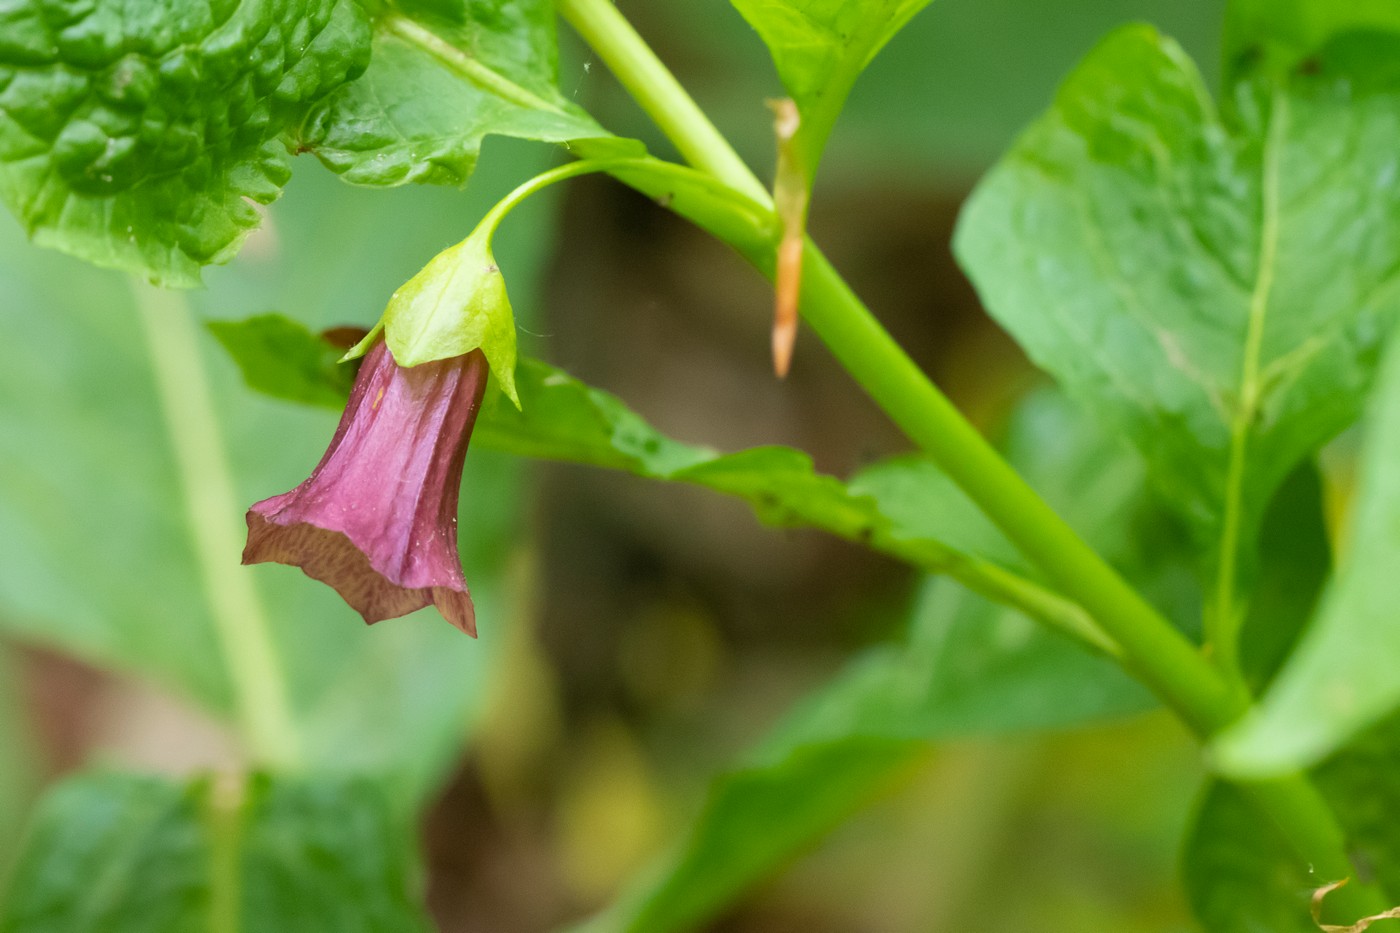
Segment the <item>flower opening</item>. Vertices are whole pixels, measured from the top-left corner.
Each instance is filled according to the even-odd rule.
[[[461,477],[470,435],[480,407],[489,370],[482,351],[408,368],[398,366],[383,340],[368,351],[331,444],[310,477],[290,492],[255,503],[247,513],[248,537],[242,563],[276,562],[299,567],[309,576],[329,585],[370,624],[434,604],[448,622],[475,636],[474,610],[457,550],[457,516]]]

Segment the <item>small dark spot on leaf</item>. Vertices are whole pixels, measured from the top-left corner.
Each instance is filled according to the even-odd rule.
[[[674,192],[668,192],[656,198],[656,203],[663,208],[669,208],[674,199]]]
[[[1300,75],[1309,76],[1314,76],[1320,74],[1322,70],[1322,63],[1320,59],[1314,56],[1305,59],[1298,64],[1297,71]]]

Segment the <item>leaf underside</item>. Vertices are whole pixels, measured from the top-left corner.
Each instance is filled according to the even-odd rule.
[[[472,9],[460,23],[415,11],[418,20],[391,9],[374,27],[374,54],[365,76],[328,97],[310,116],[298,137],[297,150],[311,153],[347,181],[360,185],[389,186],[413,183],[464,185],[471,176],[484,137],[493,134],[557,143],[603,138],[609,135],[580,108],[558,91],[552,4],[544,0],[528,0],[501,6],[493,16]]]

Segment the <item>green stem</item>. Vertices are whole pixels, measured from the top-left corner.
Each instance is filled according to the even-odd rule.
[[[804,317],[851,374],[895,423],[937,462],[948,475],[1055,585],[1085,608],[1110,638],[1120,645],[1127,663],[1201,735],[1210,735],[1234,720],[1246,710],[1246,699],[1232,691],[1189,642],[1110,567],[1025,482],[931,382],[858,299],[818,250],[808,244],[804,265]]]
[[[606,63],[617,78],[676,147],[686,161],[762,204],[772,205],[769,193],[650,48],[636,33],[610,0],[555,0],[558,11]]]
[[[947,576],[957,581],[970,590],[992,601],[1020,611],[1029,617],[1078,640],[1090,647],[1123,663],[1124,650],[1099,628],[1092,618],[1078,604],[1066,599],[1058,593],[989,561],[965,555],[957,555],[942,564],[930,563],[927,567],[930,572]],[[896,557],[902,556],[898,547],[880,547],[877,541],[876,546]]]
[[[649,194],[675,193],[682,190],[694,203],[703,201],[707,225],[726,227],[742,226],[746,230],[741,236],[745,241],[766,243],[771,237],[771,212],[693,168],[647,156],[636,157],[585,158],[544,171],[518,186],[499,201],[482,218],[473,234],[484,229],[492,234],[508,214],[531,196],[556,183],[586,174],[606,172]]]
[[[239,933],[243,929],[241,904],[243,872],[241,862],[244,829],[243,822],[248,793],[248,777],[243,774],[220,773],[210,777],[205,805],[205,818],[209,833],[209,853],[210,859],[208,921],[208,933]]]
[[[908,562],[957,579],[969,588],[1000,603],[1016,608],[1052,627],[1084,642],[1095,649],[1119,658],[1122,650],[1095,625],[1080,606],[1037,584],[992,563],[968,555],[941,549],[937,553],[890,538],[871,541],[871,546]],[[482,219],[472,235],[484,230],[489,238],[512,210],[536,193],[556,183],[590,173],[606,172],[639,180],[645,175],[650,189],[669,181],[693,183],[694,169],[650,158],[623,158],[578,161],[562,165],[543,172],[518,186],[498,202]],[[828,528],[832,533],[841,535],[840,529]]]
[[[928,379],[858,299],[815,246],[807,242],[803,262],[802,313],[857,382],[915,443],[922,447],[1054,584],[1085,608],[1105,633],[1122,648],[1126,666],[1149,686],[1201,737],[1207,738],[1240,717],[1249,707],[1249,696],[1225,678],[1031,489]],[[559,10],[688,160],[749,195],[761,185],[610,0],[555,0]],[[1354,876],[1335,817],[1303,773],[1245,786],[1269,817],[1281,828],[1299,858],[1323,872]],[[1385,908],[1380,893],[1370,886],[1348,885],[1346,903],[1334,902],[1338,909],[1359,915]],[[765,274],[772,275],[773,258],[745,249],[744,254]]]
[[[1247,699],[1231,687],[1201,658],[1195,647],[1106,564],[1016,473],[916,365],[858,299],[815,246],[807,242],[803,262],[803,316],[862,387],[896,424],[938,464],[1061,590],[1083,606],[1124,653],[1128,664],[1199,733],[1208,736],[1234,720],[1247,708]],[[609,0],[556,0],[559,9],[635,96],[642,107],[693,163],[746,192],[760,184],[655,55]],[[744,252],[765,274],[772,275],[772,256]]]
[[[270,632],[270,625],[250,577],[238,564],[245,532],[236,518],[241,511],[232,480],[205,371],[193,312],[181,295],[133,282],[133,291],[185,503],[186,517],[215,630],[234,692],[238,721],[250,754],[261,764],[282,768],[295,766],[299,758],[299,745],[285,690],[285,680]]]

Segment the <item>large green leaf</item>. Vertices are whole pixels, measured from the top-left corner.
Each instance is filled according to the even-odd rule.
[[[798,135],[808,176],[814,172],[825,142],[858,76],[887,42],[931,0],[732,0],[733,4],[767,44],[783,84],[796,103],[802,119]]]
[[[1340,879],[1309,874],[1290,854],[1288,842],[1241,791],[1227,784],[1214,783],[1208,787],[1187,840],[1183,858],[1185,880],[1192,907],[1210,933],[1318,933],[1309,916],[1309,891]],[[1370,881],[1385,890],[1390,903],[1400,903],[1400,833],[1393,815],[1400,806],[1400,782],[1394,780],[1398,764],[1396,723],[1391,722],[1353,743],[1316,771],[1315,782],[1328,800],[1346,834],[1348,851],[1354,864],[1364,867]],[[1335,922],[1353,923],[1359,917],[1334,917]]]
[[[1242,774],[1287,770],[1316,760],[1344,743],[1352,733],[1384,716],[1400,702],[1400,683],[1395,676],[1396,659],[1400,657],[1400,633],[1395,624],[1394,568],[1400,559],[1400,474],[1395,467],[1400,454],[1400,352],[1390,352],[1368,426],[1368,436],[1350,534],[1336,578],[1309,630],[1256,713],[1221,739],[1218,750],[1224,768]]]
[[[54,788],[40,805],[0,917],[0,931],[10,933],[81,933],[98,930],[150,933],[253,930],[275,933],[318,929],[368,932],[428,930],[429,926],[413,892],[410,838],[378,786],[363,780],[212,777],[179,784],[163,778],[97,772],[73,778]]]
[[[20,0],[0,9],[0,196],[37,241],[98,264],[143,273],[160,283],[197,284],[201,265],[228,260],[260,218],[251,202],[270,203],[289,177],[280,136],[302,119],[309,105],[365,69],[370,49],[366,17],[356,0],[253,0],[236,4],[172,0],[144,3],[54,3]]]
[[[1400,306],[1400,187],[1391,183],[1400,113],[1400,37],[1356,35],[1333,44],[1311,67],[1283,75],[1268,74],[1230,88],[1230,113],[1220,114],[1191,63],[1175,44],[1145,27],[1128,27],[1106,40],[1068,78],[1050,109],[979,186],[960,222],[955,248],[990,310],[1036,360],[1097,415],[1132,439],[1147,456],[1160,483],[1198,530],[1208,564],[1222,566],[1217,616],[1235,625],[1234,586],[1248,577],[1259,521],[1275,490],[1299,461],[1355,418],[1372,377],[1382,338]]]
[[[367,185],[397,185],[409,182],[464,185],[474,170],[483,137],[492,134],[559,143],[606,137],[607,133],[558,89],[553,7],[550,0],[522,0],[505,3],[443,2],[390,5],[375,19],[372,62],[363,77],[337,91],[312,113],[299,135],[298,149],[311,152],[347,181]]]
[[[943,579],[924,585],[907,645],[872,648],[806,701],[733,771],[717,779],[702,810],[675,852],[611,908],[584,926],[591,933],[690,929],[760,879],[767,877],[911,769],[935,740],[1066,726],[1150,706],[1151,698],[1116,667],[1007,608],[996,606]],[[1145,487],[1144,471],[1136,456],[1054,396],[1039,395],[1024,406],[1013,427],[1007,451],[1073,522],[1168,606],[1178,599],[1182,538],[1162,537],[1166,522]],[[915,459],[878,465],[851,484],[872,496],[912,534],[926,533],[960,508],[957,495]],[[985,549],[998,554],[1010,546],[968,525],[968,542],[981,535]]]
[[[0,233],[0,312],[14,360],[0,372],[0,569],[0,627],[19,639],[57,648],[105,668],[144,677],[222,716],[235,708],[186,524],[185,505],[123,278],[26,245],[13,227]],[[482,638],[472,642],[430,613],[367,628],[333,593],[288,567],[239,568],[236,548],[225,558],[227,571],[251,576],[263,598],[308,760],[322,767],[390,774],[405,802],[428,792],[456,757],[512,612],[498,581],[520,534],[515,515],[521,478],[513,460],[475,450],[468,459],[460,531],[464,563],[481,621]],[[503,172],[484,172],[471,194],[425,189],[401,192],[391,203],[318,172],[298,183],[298,196],[279,206],[267,238],[237,264],[209,272],[210,290],[195,296],[205,307],[245,314],[271,305],[292,306],[318,327],[372,322],[386,296],[440,244],[461,234],[459,218],[481,212],[535,155],[525,150]],[[203,348],[239,498],[220,519],[236,522],[247,504],[298,484],[314,465],[336,426],[333,414],[250,396],[211,338]],[[523,224],[502,246],[513,266],[527,272],[543,257],[544,241]],[[326,254],[338,259],[334,275],[324,265]],[[390,238],[379,232],[402,224]]]

